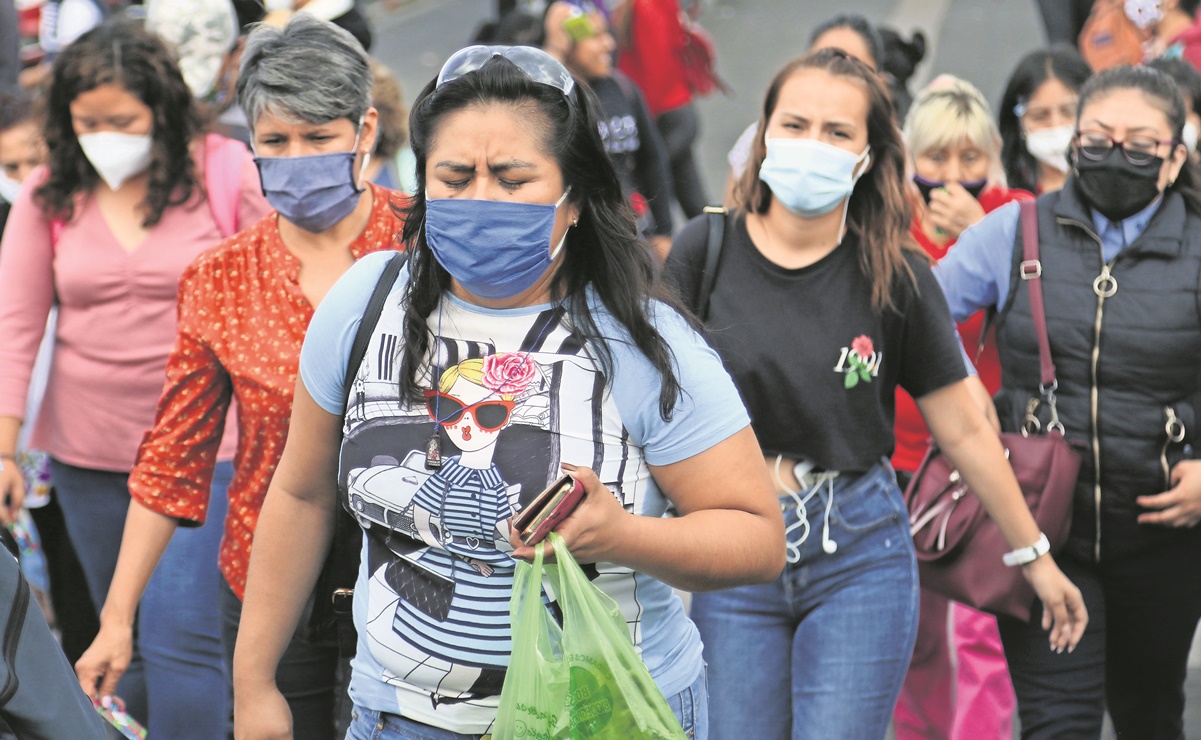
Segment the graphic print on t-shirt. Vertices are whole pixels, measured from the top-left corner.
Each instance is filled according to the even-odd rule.
[[[851,343],[849,347],[842,347],[838,361],[834,368],[836,372],[844,374],[844,388],[851,389],[857,386],[860,382],[869,383],[879,375],[880,366],[883,360],[883,351],[875,351],[872,339],[866,335],[859,335]]]
[[[499,695],[511,651],[509,606],[514,570],[508,520],[558,475],[561,461],[594,468],[629,511],[637,510],[640,476],[646,473],[606,395],[604,377],[564,321],[561,308],[536,313],[514,336],[480,340],[452,337],[448,331],[433,339],[432,358],[424,371],[422,404],[401,404],[398,397],[398,337],[378,329],[351,391],[345,422],[341,469],[350,507],[367,533],[367,601],[366,640],[388,683],[429,693],[437,706]],[[441,422],[437,435],[442,467],[432,471],[426,467],[426,447],[435,431],[435,419]],[[633,591],[633,575],[614,567],[605,577],[625,578]],[[630,626],[637,640],[637,616]]]

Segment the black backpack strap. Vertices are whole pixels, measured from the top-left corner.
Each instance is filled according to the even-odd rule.
[[[708,316],[710,299],[716,279],[720,257],[725,237],[727,208],[720,206],[706,206],[703,210],[707,217],[708,229],[705,258],[699,291],[695,303],[697,315],[702,321],[707,320]]]
[[[406,260],[406,252],[397,252],[391,258],[383,270],[370,298],[362,318],[351,349],[343,386],[343,416],[345,413],[358,369],[363,360],[371,340],[372,335],[381,315],[388,296]]]
[[[15,581],[16,589],[3,630],[1,660],[3,660],[2,673],[4,680],[0,687],[0,708],[6,707],[19,689],[20,681],[18,666],[18,649],[24,626],[31,595],[29,587],[21,574],[18,572]],[[0,552],[0,557],[7,558],[6,554]]]
[[[362,539],[360,526],[347,507],[349,503],[340,489],[338,498],[341,503],[335,511],[334,535],[329,553],[318,578],[310,622],[311,639],[315,641],[329,640],[336,636],[340,652],[345,656],[353,656],[357,646],[357,634],[353,624],[352,601],[359,570]],[[343,391],[343,413],[344,417],[357,372],[367,351],[370,341],[392,288],[406,260],[406,254],[398,251],[387,263],[371,295],[353,342],[346,370]]]

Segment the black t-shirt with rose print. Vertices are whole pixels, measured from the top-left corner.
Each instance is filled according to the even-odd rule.
[[[767,260],[752,243],[743,217],[731,215],[710,301],[705,335],[724,361],[747,407],[764,453],[809,458],[819,467],[851,473],[866,471],[894,450],[894,392],[897,384],[917,398],[967,377],[964,360],[944,297],[923,256],[906,255],[917,282],[899,278],[892,292],[898,311],[876,314],[871,307],[871,283],[859,266],[857,246],[849,233],[840,247],[813,265],[790,271]],[[689,222],[675,239],[664,277],[686,297],[694,293],[704,261],[708,231],[706,215]]]

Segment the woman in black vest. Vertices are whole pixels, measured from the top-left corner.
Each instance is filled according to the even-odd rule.
[[[1071,536],[1058,562],[1083,592],[1091,619],[1078,651],[1052,660],[1041,647],[1037,611],[1029,625],[1002,618],[1001,632],[1018,698],[1024,738],[1099,737],[1106,705],[1120,737],[1181,738],[1187,655],[1201,611],[1201,534],[1201,467],[1193,459],[1196,395],[1201,386],[1201,201],[1181,138],[1186,116],[1181,96],[1170,77],[1152,69],[1124,67],[1101,73],[1082,88],[1072,151],[1073,169],[1063,189],[1038,199],[1038,228],[1049,337],[1058,380],[1058,413],[1068,438],[1087,447],[1076,491]],[[1002,368],[1002,389],[995,399],[1002,428],[1014,432],[1022,427],[1032,400],[1039,400],[1039,362],[1026,284],[1013,273],[1021,255],[1017,205],[1000,208],[966,233],[935,271],[957,320],[987,306],[999,309],[997,340]],[[1039,403],[1032,414],[1044,430],[1051,421],[1048,403]]]

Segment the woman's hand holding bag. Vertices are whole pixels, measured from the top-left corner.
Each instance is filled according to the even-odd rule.
[[[533,563],[517,562],[511,607],[513,647],[493,734],[498,740],[520,737],[629,740],[635,738],[685,738],[681,727],[631,642],[629,630],[616,603],[588,580],[559,536],[552,532],[548,539],[554,549],[556,564],[544,563],[543,547],[534,547]],[[543,574],[561,609],[563,622],[561,629],[542,600]]]

